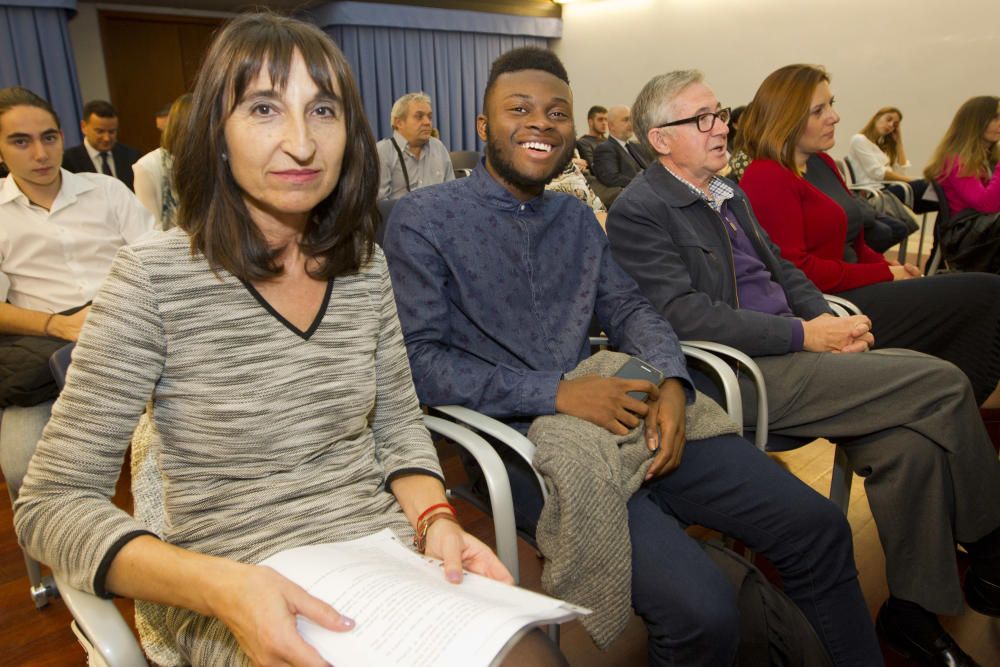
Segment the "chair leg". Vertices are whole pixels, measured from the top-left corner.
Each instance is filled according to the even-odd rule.
[[[58,591],[52,578],[47,576],[43,577],[41,573],[40,563],[30,558],[27,554],[22,552],[30,584],[29,591],[32,599],[37,609],[41,609],[48,605],[49,601],[58,597]]]
[[[842,447],[836,446],[829,498],[847,516],[853,476],[845,451]]]

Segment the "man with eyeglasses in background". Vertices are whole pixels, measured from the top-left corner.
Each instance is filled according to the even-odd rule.
[[[723,109],[699,71],[687,70],[656,76],[641,91],[633,107],[638,136],[657,154],[657,161],[636,178],[611,210],[606,226],[614,259],[638,282],[641,291],[684,339],[710,340],[734,347],[754,358],[766,378],[769,432],[803,438],[826,437],[844,447],[853,470],[862,477],[885,552],[890,598],[879,613],[878,628],[891,646],[930,665],[970,665],[976,664],[925,610],[952,614],[964,607],[954,555],[956,539],[968,550],[974,563],[965,587],[976,586],[970,601],[986,614],[999,603],[986,597],[1000,575],[1000,465],[982,424],[968,379],[956,366],[931,356],[903,349],[867,350],[875,342],[867,316],[834,317],[821,293],[795,266],[783,258],[755,218],[745,195],[735,184],[715,174],[726,164],[729,109]],[[756,415],[755,390],[744,374],[741,378],[745,416]]]

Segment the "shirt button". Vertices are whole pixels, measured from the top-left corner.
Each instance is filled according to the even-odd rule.
[[[523,212],[526,208],[526,206],[527,205],[523,204],[521,206],[520,204],[519,210]]]

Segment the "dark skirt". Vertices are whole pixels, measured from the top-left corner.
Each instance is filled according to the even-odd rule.
[[[978,403],[982,403],[995,389],[1000,378],[1000,276],[982,273],[952,273],[917,279],[879,283],[843,292],[838,295],[854,302],[872,321],[876,348],[905,348],[930,354],[955,364],[969,377]]]

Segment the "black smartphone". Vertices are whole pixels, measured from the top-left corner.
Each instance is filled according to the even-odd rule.
[[[636,357],[631,357],[619,370],[614,376],[625,379],[647,380],[658,386],[663,381],[663,374],[659,369]],[[627,394],[640,401],[645,401],[647,397],[646,392],[632,391]]]

